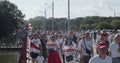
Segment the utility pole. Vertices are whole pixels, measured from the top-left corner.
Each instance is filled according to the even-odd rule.
[[[44,12],[45,16],[45,20],[44,25],[44,30],[46,30],[46,26],[47,28],[46,23],[46,10],[47,12],[46,8]]]
[[[54,0],[52,2],[52,31],[54,31]]]
[[[68,0],[68,19],[67,22],[68,20],[67,24],[68,22],[67,26],[68,24],[67,28],[69,32],[70,30],[70,0]]]

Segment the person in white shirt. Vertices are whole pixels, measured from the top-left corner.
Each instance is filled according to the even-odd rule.
[[[114,38],[116,39],[114,41],[116,42],[112,42],[109,47],[108,52],[109,50],[110,55],[112,58],[112,63],[120,63],[120,34],[116,34]]]
[[[91,42],[90,38],[88,39],[89,34],[83,34],[81,37],[81,39],[78,44],[78,48],[80,53],[80,63],[88,63],[88,62],[91,57],[91,56],[93,53],[92,46],[93,48],[92,44],[92,40]],[[91,53],[87,53],[86,50],[87,48],[90,52]]]
[[[71,37],[67,37],[65,42],[64,42],[62,47],[63,53],[65,57],[64,56],[65,62],[66,63],[75,63],[75,56],[76,44],[73,42]]]
[[[107,50],[107,46],[106,46],[105,42],[99,42],[97,46],[98,53],[99,54],[93,57],[89,60],[89,63],[112,63],[112,61],[111,57],[107,56],[106,54]]]
[[[59,55],[58,50],[57,52],[58,45],[55,41],[55,36],[53,36],[55,35],[51,36],[50,40],[48,41],[46,45],[48,52],[48,63],[62,63],[62,62]]]
[[[36,63],[37,62],[37,58],[38,56],[41,52],[41,42],[37,33],[36,32],[33,36],[33,38],[31,40],[30,48],[31,46],[30,50],[30,54],[32,58],[32,63]]]

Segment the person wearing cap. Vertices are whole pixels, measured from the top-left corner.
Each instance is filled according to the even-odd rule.
[[[107,50],[107,46],[106,46],[105,42],[99,42],[96,49],[98,50],[98,55],[97,55],[93,57],[89,60],[89,63],[112,63],[112,61],[111,57],[107,56],[106,54]]]
[[[112,58],[112,63],[120,63],[120,34],[116,34],[114,38],[115,38],[114,42],[111,43],[108,50],[109,52],[109,54]]]
[[[108,34],[106,33],[102,33],[101,36],[101,41],[105,42],[106,46],[108,47],[107,49],[107,51],[109,47],[110,42],[108,40]],[[108,51],[107,52],[106,55],[108,55]]]

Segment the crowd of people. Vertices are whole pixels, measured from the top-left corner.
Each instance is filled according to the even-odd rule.
[[[120,63],[120,34],[116,28],[115,30],[107,32],[105,31],[100,30],[94,31],[90,32],[92,31],[77,32],[73,31],[66,32],[62,31],[55,32],[45,31],[38,31],[38,30],[33,32],[32,30],[28,31],[28,33],[30,40],[30,51],[31,51],[30,55],[32,59],[32,63],[77,63],[76,58],[80,57],[78,63]]]

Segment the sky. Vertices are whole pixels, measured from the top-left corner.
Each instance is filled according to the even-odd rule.
[[[94,16],[114,16],[114,11],[116,14],[116,16],[120,16],[120,0],[70,0],[70,17],[71,19],[79,17]],[[23,13],[24,15],[25,13],[25,18],[23,19],[28,20],[29,18],[33,18],[37,16],[44,16],[44,11],[47,10],[46,15],[47,19],[48,18],[52,16],[52,2],[53,0],[8,0],[18,6],[18,10],[19,8]],[[66,17],[67,19],[68,13],[68,7],[67,9],[68,5],[67,7],[68,3],[68,0],[54,0],[54,4],[55,2],[54,6],[55,8],[54,16],[55,18],[59,18]]]

